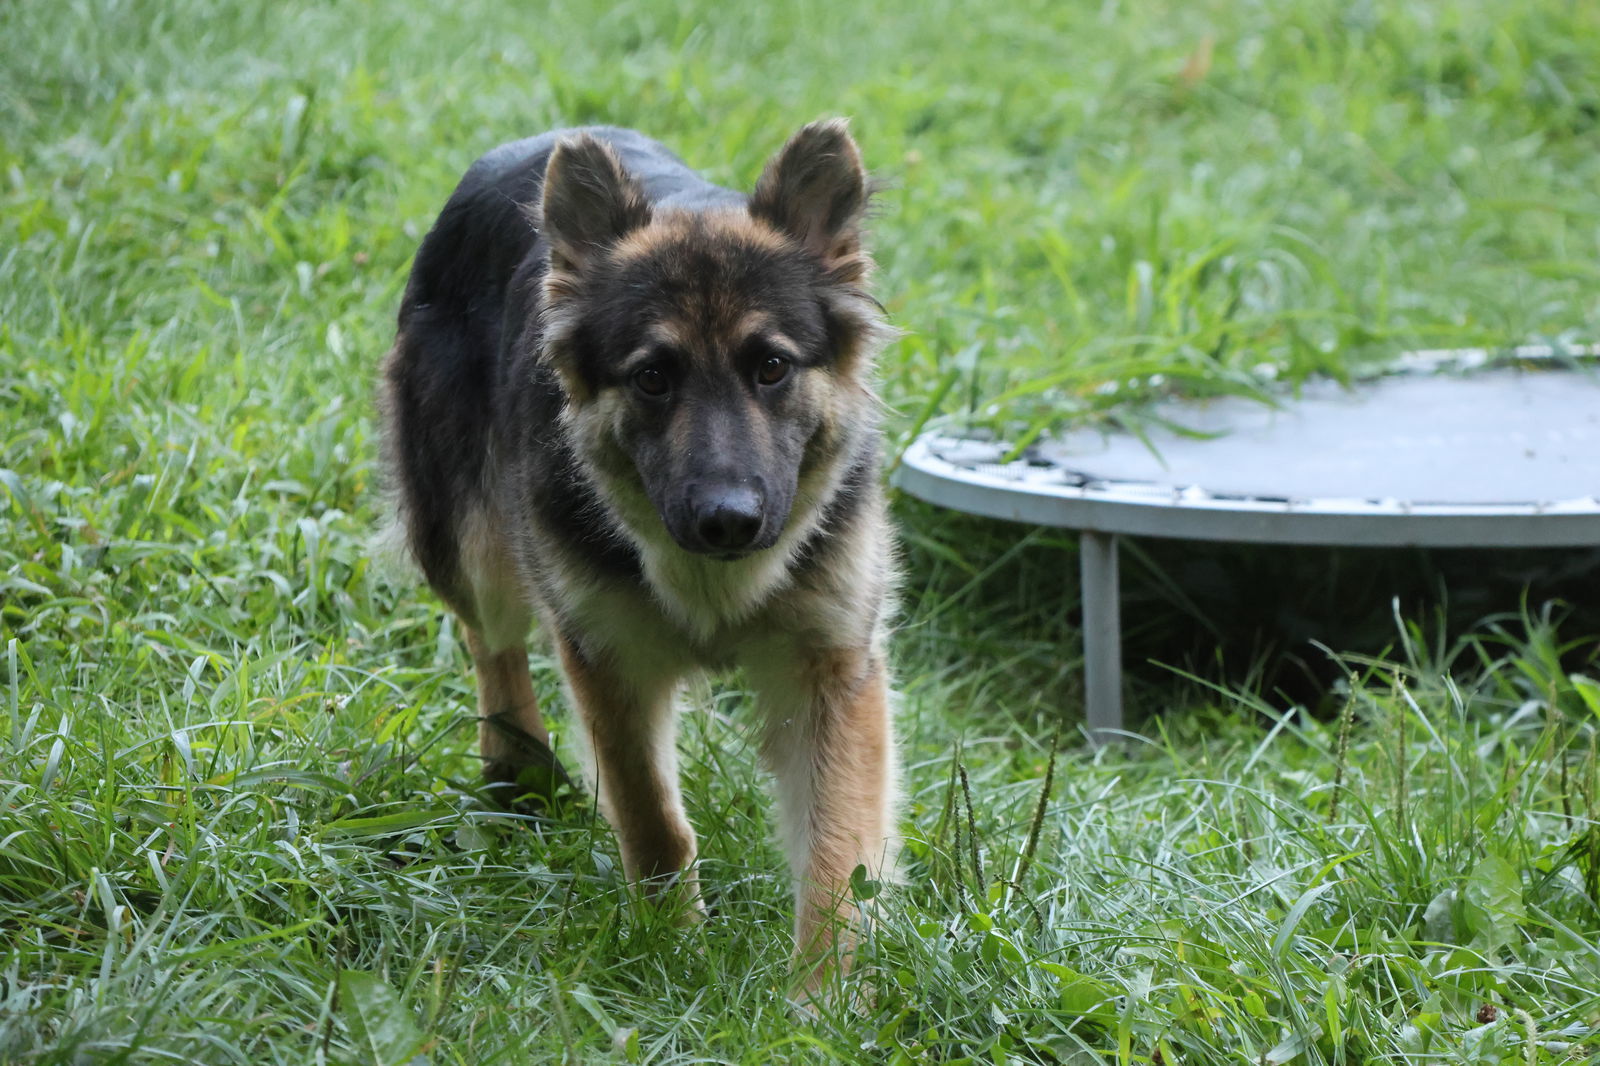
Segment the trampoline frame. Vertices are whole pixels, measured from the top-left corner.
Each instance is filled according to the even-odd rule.
[[[1600,496],[1521,504],[1474,505],[1410,504],[1403,501],[1311,498],[1282,500],[1212,494],[1201,489],[1092,478],[1053,463],[1043,467],[1020,458],[1002,462],[1011,449],[1002,443],[928,433],[912,442],[894,472],[892,482],[905,492],[932,503],[983,516],[1080,531],[1086,714],[1092,743],[1129,735],[1124,723],[1117,539],[1126,535],[1243,543],[1386,547],[1589,547],[1600,545]],[[1430,373],[1444,366],[1485,367],[1495,356],[1487,350],[1415,352],[1400,360],[1400,374]],[[1552,360],[1557,353],[1542,346],[1514,349],[1508,357],[1522,361]],[[960,447],[981,456],[954,463],[939,454]],[[1600,345],[1559,352],[1581,358],[1600,355]]]

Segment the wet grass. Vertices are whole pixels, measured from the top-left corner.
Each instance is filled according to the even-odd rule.
[[[681,750],[715,918],[690,934],[628,900],[608,832],[585,807],[538,826],[488,810],[474,795],[470,685],[459,635],[425,594],[370,561],[376,501],[371,383],[414,246],[460,170],[490,144],[553,125],[605,120],[645,128],[723,181],[744,186],[794,125],[846,113],[887,188],[875,229],[885,303],[908,334],[882,367],[895,442],[934,420],[975,418],[1026,432],[1060,420],[1123,417],[1154,394],[1232,392],[1380,366],[1408,347],[1593,338],[1600,332],[1600,9],[1578,3],[1081,5],[825,4],[797,12],[648,2],[525,11],[494,5],[18,3],[0,9],[0,1062],[1008,1061],[1153,1063],[1576,1062],[1600,1060],[1600,789],[1596,641],[1563,610],[1508,598],[1462,636],[1405,611],[1376,646],[1299,650],[1332,665],[1318,715],[1255,687],[1144,670],[1137,689],[1150,740],[1096,755],[1080,745],[1072,537],[950,517],[900,500],[908,571],[898,653],[908,794],[904,883],[881,892],[877,930],[835,1010],[808,1019],[784,1000],[789,904],[737,681],[693,694]],[[1152,570],[1129,589],[1132,631],[1178,627],[1185,602]],[[539,693],[564,723],[554,663],[535,657]]]

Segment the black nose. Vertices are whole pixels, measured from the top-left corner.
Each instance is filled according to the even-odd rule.
[[[759,537],[763,522],[761,497],[752,489],[740,486],[734,486],[710,491],[697,509],[696,531],[701,541],[711,550],[721,552],[733,552],[748,549]]]

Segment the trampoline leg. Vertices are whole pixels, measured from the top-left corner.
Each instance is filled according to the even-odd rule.
[[[1118,564],[1118,543],[1116,535],[1086,530],[1081,533],[1080,550],[1086,713],[1091,742],[1097,747],[1117,738],[1116,732],[1123,729],[1122,677]]]

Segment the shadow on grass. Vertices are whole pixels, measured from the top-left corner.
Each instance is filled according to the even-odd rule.
[[[1466,636],[1547,626],[1568,634],[1600,633],[1600,549],[1440,550],[1261,546],[1131,537],[1123,540],[1122,601],[1124,660],[1132,701],[1143,708],[1184,705],[1199,697],[1195,682],[1245,688],[1279,707],[1303,706],[1323,715],[1338,712],[1334,686],[1346,669],[1328,650],[1357,658],[1389,655],[1400,639],[1395,616],[1427,620],[1421,631],[1439,653]],[[920,670],[971,669],[973,662],[992,662],[1015,690],[1035,692],[1037,703],[1065,710],[1071,723],[1081,715],[1081,634],[1076,534],[947,512],[902,496],[896,502],[909,575],[902,614],[902,656]],[[1562,668],[1576,671],[1595,657],[1594,643],[1574,641],[1560,651]]]

